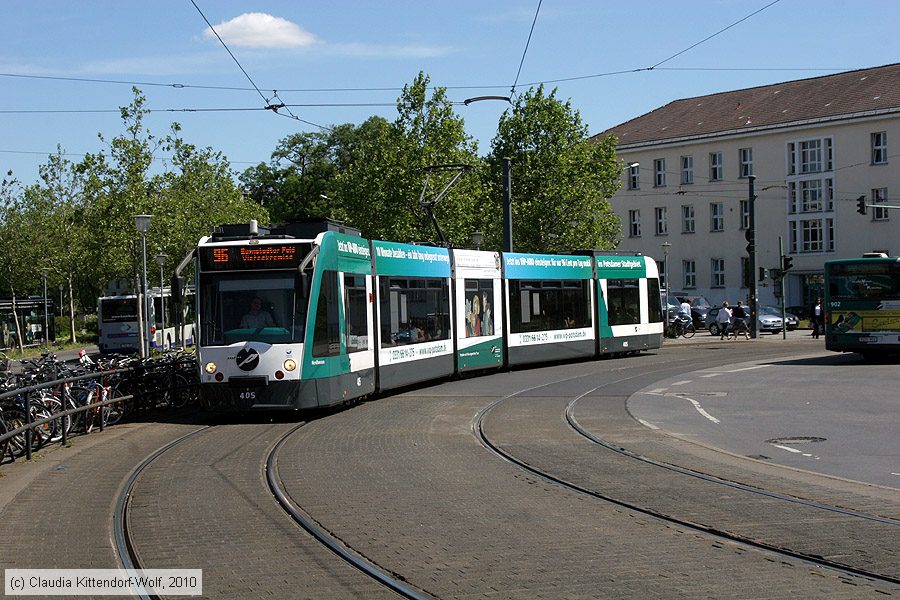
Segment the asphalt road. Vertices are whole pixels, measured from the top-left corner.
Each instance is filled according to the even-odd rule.
[[[751,361],[697,370],[654,383],[628,399],[629,411],[643,424],[692,441],[763,461],[871,484],[900,488],[900,397],[897,393],[897,364],[868,364],[854,354],[837,354],[819,351],[786,359]]]

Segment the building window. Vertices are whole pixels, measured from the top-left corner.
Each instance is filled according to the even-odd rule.
[[[696,270],[695,261],[691,260],[682,260],[683,276],[683,287],[688,288],[696,288]]]
[[[667,207],[655,207],[655,213],[656,235],[667,235]]]
[[[753,173],[752,148],[743,148],[739,150],[739,178],[746,178],[754,174]]]
[[[710,181],[721,181],[723,178],[723,156],[721,152],[717,152],[715,153],[710,153],[709,157],[710,167]]]
[[[629,237],[641,237],[640,216],[640,210],[629,210]]]
[[[665,159],[655,159],[654,162],[654,187],[666,187],[666,176]]]
[[[714,232],[719,231],[724,231],[724,205],[720,202],[715,203],[710,203],[710,230]]]
[[[717,288],[721,287],[725,287],[725,261],[721,258],[712,258],[710,263],[711,267],[711,287]]]
[[[879,188],[877,189],[872,189],[871,194],[871,204],[875,205],[880,204],[887,204],[887,188]],[[873,206],[873,221],[888,221],[888,209],[876,206]]]
[[[796,182],[788,182],[788,210],[789,214],[797,214],[797,186]]]
[[[667,281],[666,283],[667,274],[665,270],[666,261],[664,260],[656,261],[659,275],[660,283],[664,289],[667,287]]]
[[[825,181],[825,211],[833,211],[834,209],[833,203],[834,195],[834,190],[833,179],[827,178]]]
[[[752,281],[750,271],[750,264],[749,257],[741,257],[741,287],[746,288],[750,286]]]
[[[886,132],[877,132],[872,134],[871,133],[872,147],[872,164],[887,164],[888,160],[887,153],[887,136]]]
[[[800,224],[802,232],[802,252],[822,252],[824,248],[823,224],[821,219],[812,219],[810,220],[801,220]]]
[[[740,220],[741,224],[740,227],[742,230],[746,230],[750,229],[750,201],[746,199],[740,201]]]
[[[694,209],[693,205],[682,205],[682,233],[695,233],[695,222]]]
[[[800,182],[801,208],[801,212],[820,212],[823,210],[822,199],[822,180],[818,179],[806,180]]]
[[[817,173],[822,171],[822,139],[816,139],[800,142],[800,173]]]
[[[786,171],[788,175],[796,175],[796,143],[788,143],[787,148],[787,159],[788,163]]]
[[[834,220],[830,218],[825,219],[826,225],[826,231],[827,235],[826,240],[826,250],[829,252],[834,252],[835,248],[834,240],[835,236],[834,231]]]
[[[628,177],[628,190],[639,190],[640,180],[640,165],[633,165],[629,166]]]
[[[798,246],[798,238],[797,231],[798,221],[789,221],[789,249],[788,254],[796,254],[798,251],[797,244]]]
[[[693,156],[681,156],[681,184],[694,184],[693,163]]]

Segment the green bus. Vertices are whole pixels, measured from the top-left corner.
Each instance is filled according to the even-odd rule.
[[[827,261],[824,268],[825,278],[825,293],[824,316],[826,349],[838,352],[858,352],[868,359],[900,351],[900,258],[887,256],[883,254],[871,254],[863,258]]]

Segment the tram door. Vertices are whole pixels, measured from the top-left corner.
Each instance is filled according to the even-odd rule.
[[[343,311],[343,335],[349,362],[349,386],[351,390],[350,398],[374,393],[375,383],[374,309],[373,276],[366,274],[342,273]]]

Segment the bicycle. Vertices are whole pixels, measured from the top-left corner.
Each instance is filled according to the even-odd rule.
[[[696,332],[693,322],[690,318],[676,316],[672,322],[671,322],[667,331],[667,337],[676,338],[680,336],[688,339],[693,337]]]

